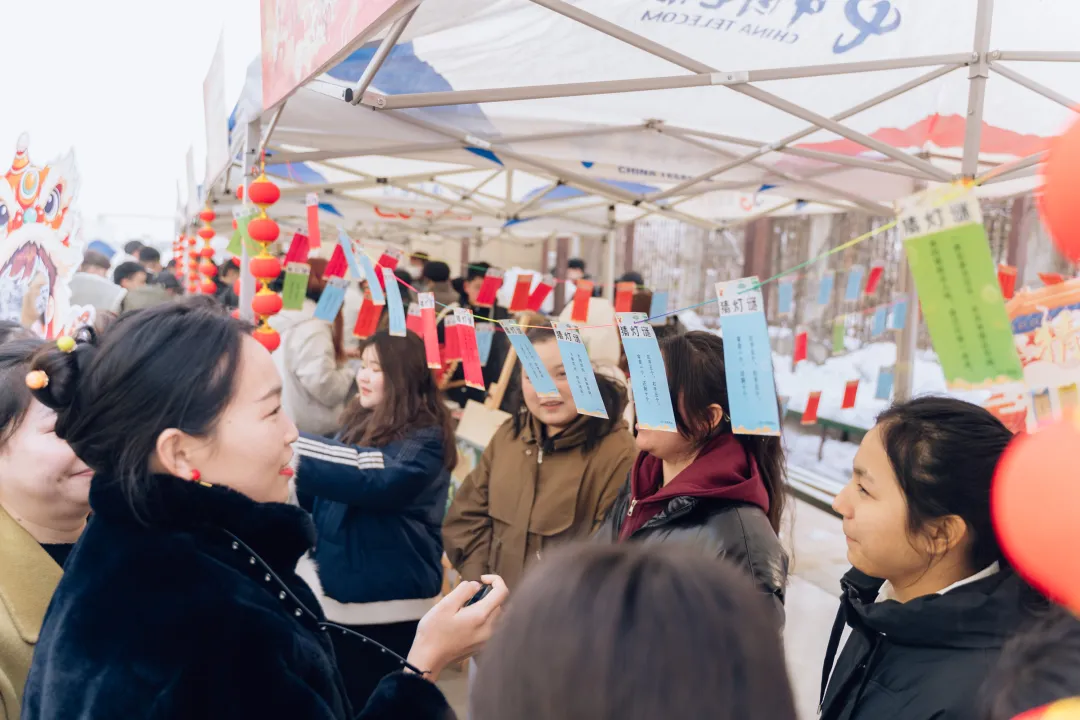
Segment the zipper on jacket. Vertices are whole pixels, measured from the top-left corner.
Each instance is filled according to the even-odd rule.
[[[635,506],[638,503],[636,498],[631,497],[629,508],[627,513],[627,517],[632,516]]]
[[[543,461],[544,451],[543,447],[541,446],[538,451],[538,455],[537,464],[542,464]]]

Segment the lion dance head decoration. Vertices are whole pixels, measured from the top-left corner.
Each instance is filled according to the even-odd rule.
[[[69,327],[82,308],[71,308],[68,283],[82,261],[82,247],[77,241],[77,214],[71,209],[80,183],[73,154],[70,150],[62,157],[44,166],[33,165],[28,154],[29,137],[24,134],[19,138],[12,166],[0,182],[0,318],[19,322],[44,337],[56,337]]]

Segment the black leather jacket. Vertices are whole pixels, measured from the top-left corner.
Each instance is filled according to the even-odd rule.
[[[679,542],[699,545],[709,553],[744,567],[761,590],[771,596],[782,627],[784,620],[784,598],[788,569],[788,558],[765,513],[758,507],[750,504],[684,496],[672,498],[663,510],[632,535],[629,540],[651,543]],[[618,542],[620,530],[629,508],[630,486],[628,481],[619,495],[607,518],[595,536],[601,542]]]

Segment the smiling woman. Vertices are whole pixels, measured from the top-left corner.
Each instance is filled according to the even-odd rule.
[[[38,339],[20,339],[4,342],[13,329],[0,327],[0,597],[5,601],[0,604],[0,719],[18,718],[23,688],[42,620],[70,550],[84,528],[89,510],[88,494],[90,478],[88,468],[54,432],[56,413],[33,399],[25,381],[33,355],[46,344]]]

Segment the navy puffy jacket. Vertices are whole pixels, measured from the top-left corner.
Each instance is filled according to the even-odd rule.
[[[303,505],[312,511],[317,531],[315,559],[325,595],[342,603],[365,603],[435,597],[440,592],[443,579],[441,525],[447,502],[450,477],[443,461],[444,446],[440,427],[419,428],[402,440],[377,448],[355,446],[304,433],[295,445],[300,459],[297,475],[297,491]]]

